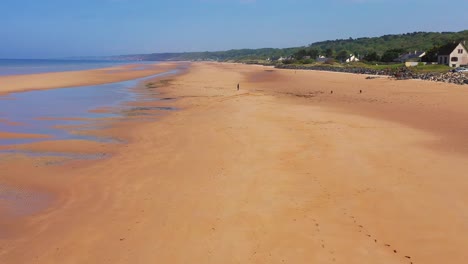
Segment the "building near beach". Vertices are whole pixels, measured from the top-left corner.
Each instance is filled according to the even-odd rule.
[[[348,58],[346,60],[347,63],[354,62],[358,62],[360,61],[358,57],[352,54],[350,54]]]
[[[413,51],[415,52],[411,52],[404,54],[401,55],[393,61],[403,63],[408,62],[420,62],[422,58],[422,57],[426,55],[426,52],[422,51]]]
[[[447,44],[443,46],[439,49],[438,56],[438,63],[447,65],[451,67],[459,67],[462,65],[468,65],[468,50],[466,47],[465,41],[458,43],[453,43]]]
[[[319,55],[316,59],[317,62],[322,62],[322,63],[327,61],[328,60],[330,59],[322,55]]]

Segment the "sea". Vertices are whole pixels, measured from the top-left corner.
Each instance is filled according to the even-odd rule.
[[[133,61],[121,61],[99,60],[76,60],[54,59],[0,59],[0,76],[13,75],[18,75],[42,73],[86,70],[109,67],[130,64],[146,64],[153,63],[155,62]]]

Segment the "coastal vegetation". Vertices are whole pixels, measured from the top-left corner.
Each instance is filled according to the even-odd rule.
[[[307,46],[287,48],[238,49],[234,50],[210,52],[161,53],[131,55],[117,56],[118,59],[130,58],[135,59],[153,61],[192,61],[201,60],[224,61],[268,64],[281,58],[294,58],[298,64],[307,64],[311,62],[320,55],[328,58],[332,58],[342,62],[349,54],[354,54],[363,60],[369,62],[392,62],[400,53],[419,51],[426,51],[428,55],[425,57],[429,61],[434,61],[437,48],[447,43],[455,42],[463,40],[468,40],[468,30],[457,32],[415,32],[411,33],[386,35],[378,37],[370,37],[330,40],[313,43]],[[302,58],[306,58],[304,62]]]
[[[374,53],[382,56],[389,51],[401,51],[406,52],[418,50],[421,51],[426,51],[436,46],[440,46],[451,42],[455,42],[463,40],[468,40],[468,30],[457,32],[417,32],[401,34],[386,35],[379,37],[366,38],[368,37],[353,39],[354,38],[333,40],[313,43],[308,47],[324,51],[324,50],[331,49],[335,51],[345,50],[351,53],[365,56]]]

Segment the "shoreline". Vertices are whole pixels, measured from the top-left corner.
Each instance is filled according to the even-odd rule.
[[[15,139],[43,139],[42,141],[0,146],[0,163],[0,167],[14,161],[12,168],[16,168],[20,173],[25,170],[35,170],[39,167],[48,167],[57,163],[59,170],[62,174],[68,170],[63,168],[76,168],[76,166],[91,166],[120,153],[130,144],[131,134],[120,132],[128,124],[139,126],[152,121],[146,120],[131,119],[125,121],[125,116],[118,117],[100,118],[102,123],[106,123],[107,128],[96,128],[85,135],[116,136],[120,139],[116,142],[101,142],[90,139],[53,139],[51,135],[45,134],[39,134],[8,132],[0,131],[0,135],[4,140]],[[50,196],[48,204],[39,211],[34,211],[34,215],[28,217],[45,214],[63,206],[66,195],[49,180],[42,182],[22,177],[17,178],[11,176],[5,177],[0,177],[0,187],[4,186],[12,190],[18,187],[24,197],[34,193],[42,193]],[[170,64],[168,69],[157,67],[157,73],[150,76],[172,71],[179,68],[179,73],[173,73],[168,76],[157,76],[150,79],[139,81],[137,85],[131,88],[137,94],[145,94],[146,83],[156,82],[184,74],[186,66],[185,64]],[[160,93],[146,96],[152,98],[156,101],[130,101],[114,106],[110,109],[106,108],[98,111],[100,113],[106,113],[110,111],[120,111],[132,105],[166,105],[157,99],[162,97]],[[39,120],[62,120],[81,121],[90,119],[77,117],[69,118],[52,118],[44,117]],[[10,218],[18,220],[15,214],[3,214],[8,223]],[[24,125],[1,119],[0,121],[13,126]],[[5,213],[2,209],[2,194],[0,191],[0,212]],[[65,87],[56,88],[48,85],[44,90],[52,89],[69,88]],[[11,93],[27,92],[31,90],[18,90]],[[88,160],[79,158],[80,156],[93,158]],[[53,180],[59,182],[58,186],[65,183],[56,179]],[[37,157],[29,155],[26,153],[37,154]],[[6,169],[6,171],[13,171],[14,169]],[[0,220],[0,225],[5,223]],[[2,236],[0,231],[0,241]],[[27,78],[27,75],[21,75]]]
[[[118,107],[123,102],[129,103],[138,99],[139,95],[131,91],[134,86],[151,79],[168,78],[184,71],[187,65],[183,64],[174,64],[168,69],[160,73],[140,78],[119,82],[108,83],[97,85],[70,87],[63,87],[54,90],[52,86],[46,86],[41,91],[37,90],[33,92],[19,91],[6,97],[0,97],[0,99],[5,99],[5,103],[0,106],[0,114],[10,119],[4,118],[0,120],[0,149],[10,146],[32,143],[37,141],[52,140],[83,139],[107,142],[113,139],[85,134],[87,129],[97,126],[113,118],[121,119],[127,115],[133,114],[138,109]],[[121,74],[113,71],[113,75],[118,79]],[[86,131],[80,133],[80,127]],[[158,71],[166,69],[158,67]],[[38,110],[30,112],[34,107]],[[26,81],[31,76],[25,76]],[[82,72],[85,76],[88,72]]]
[[[95,85],[132,80],[158,74],[172,70],[174,70],[179,66],[185,64],[171,63],[157,63],[145,65],[143,69],[140,64],[135,64],[88,70],[77,71],[59,72],[45,73],[22,75],[0,76],[0,95],[5,95],[9,93],[35,90],[39,90],[85,86]]]
[[[115,151],[108,159],[88,162],[76,161],[53,167],[40,165],[36,168],[27,158],[0,163],[2,171],[15,171],[15,175],[0,177],[0,181],[41,186],[57,192],[61,200],[54,209],[10,224],[12,232],[5,238],[0,237],[0,262],[25,263],[34,259],[37,263],[102,262],[125,263],[161,261],[167,263],[283,263],[340,262],[353,264],[370,262],[383,263],[458,263],[468,257],[464,251],[468,230],[462,221],[468,205],[463,173],[467,170],[464,134],[468,129],[462,121],[468,116],[465,107],[468,93],[454,85],[398,81],[383,79],[365,80],[354,75],[323,74],[308,72],[270,71],[266,68],[214,63],[193,63],[187,71],[176,76],[153,81],[155,89],[140,83],[137,89],[157,92],[158,96],[176,99],[158,102],[150,106],[171,106],[182,110],[145,120],[135,117],[101,131],[129,139],[114,149],[110,145],[88,147],[79,142],[57,142],[56,148],[80,149]],[[440,138],[451,139],[441,148],[429,147]],[[444,152],[448,146],[459,151]],[[457,207],[449,206],[457,200]],[[236,91],[237,82],[241,89]]]

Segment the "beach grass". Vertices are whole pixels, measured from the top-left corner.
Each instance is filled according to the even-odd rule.
[[[448,72],[452,69],[450,67],[446,65],[436,64],[433,64],[429,65],[419,65],[411,68],[413,69],[417,72],[422,73],[443,73]]]

